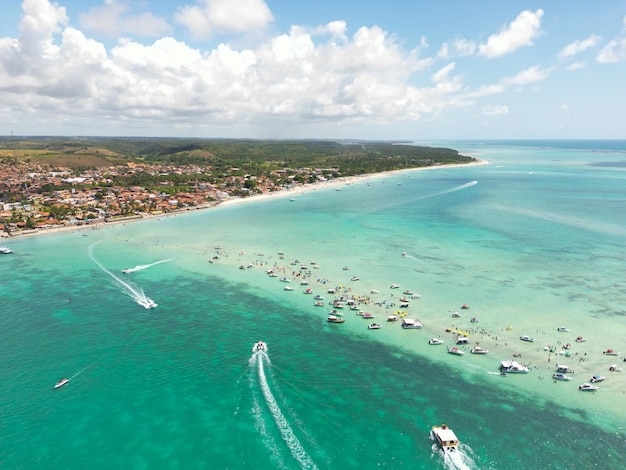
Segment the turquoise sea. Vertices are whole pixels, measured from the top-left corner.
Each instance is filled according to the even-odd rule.
[[[488,165],[405,172],[357,179],[350,183],[187,213],[171,217],[4,241],[15,253],[0,256],[0,332],[0,467],[8,469],[284,469],[317,468],[622,469],[626,458],[626,372],[608,372],[611,364],[626,367],[626,162],[626,141],[455,141],[418,144],[449,147],[487,161]],[[345,307],[343,324],[327,323],[331,286],[341,295],[371,298],[358,309],[373,313],[380,330],[368,330],[369,322]],[[446,422],[462,441],[459,454],[445,458],[433,449],[429,429]],[[499,375],[499,362],[513,357],[532,368],[527,375]],[[425,324],[422,330],[404,330],[386,316],[402,311]],[[445,352],[460,332],[469,332],[470,346],[459,347],[468,354],[457,356]],[[596,392],[580,392],[577,388],[594,374],[607,376]],[[557,363],[575,370],[569,383],[551,380]],[[143,290],[159,306],[148,311],[134,301]],[[252,355],[252,345],[261,339],[269,345],[267,355]],[[421,294],[400,310],[404,289]],[[324,307],[316,307],[306,288],[324,296]],[[490,351],[487,355],[469,354],[469,348],[477,343]],[[267,274],[268,268],[291,279],[289,284]],[[427,345],[432,336],[445,340],[442,346]],[[66,386],[53,388],[61,377],[72,378]],[[534,343],[519,341],[522,334],[536,338]],[[619,352],[616,357],[603,354],[609,347]]]

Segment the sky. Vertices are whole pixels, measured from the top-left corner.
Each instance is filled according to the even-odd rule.
[[[395,140],[504,139],[626,139],[626,0],[547,0],[539,1],[455,0],[1,0],[0,9],[0,135],[129,136],[280,139],[378,139]]]

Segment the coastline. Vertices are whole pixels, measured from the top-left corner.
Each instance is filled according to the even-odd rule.
[[[333,188],[350,184],[367,179],[376,179],[408,172],[455,168],[461,168],[471,166],[482,166],[490,163],[486,160],[476,159],[476,162],[469,163],[431,166],[388,171],[384,172],[342,177],[327,181],[308,183],[292,188],[266,193],[252,195],[248,197],[235,197],[165,213],[157,214],[147,214],[135,215],[106,221],[100,220],[94,223],[79,225],[65,225],[56,227],[33,229],[10,235],[3,231],[0,236],[3,241],[12,240],[41,235],[62,233],[75,231],[96,230],[108,226],[176,216],[197,210],[203,210],[271,199],[276,199],[303,194],[321,189]]]

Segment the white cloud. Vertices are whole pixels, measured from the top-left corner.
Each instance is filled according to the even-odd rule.
[[[511,77],[508,77],[502,80],[502,83],[506,85],[525,85],[546,79],[550,75],[551,70],[542,69],[541,67],[537,66],[532,66],[528,68]]]
[[[93,7],[85,13],[79,15],[79,19],[81,27],[89,31],[105,35],[109,37],[117,37],[121,35],[128,35],[138,37],[155,37],[170,32],[171,28],[165,19],[157,17],[149,12],[134,14],[129,13],[129,6],[122,1],[116,0],[105,0],[103,5]]]
[[[493,106],[483,106],[481,110],[481,114],[484,116],[492,116],[505,115],[509,113],[509,109],[508,106],[504,105],[495,105]]]
[[[221,33],[235,32],[239,33],[246,32],[262,31],[273,19],[271,12],[264,0],[197,0],[196,5],[184,5],[176,12],[176,21],[187,28],[194,37],[199,38],[209,37],[216,32]]]
[[[524,11],[517,16],[508,26],[498,33],[490,36],[486,43],[481,44],[478,49],[478,55],[490,58],[499,57],[512,52],[523,46],[528,46],[533,44],[532,40],[540,34],[541,19],[543,15],[543,10],[539,9],[536,12]]]
[[[612,40],[603,47],[596,58],[596,61],[602,63],[616,63],[621,62],[626,60],[626,38],[620,38]]]
[[[577,61],[570,64],[565,68],[568,70],[573,71],[581,69],[586,67],[586,63],[581,61]]]
[[[563,48],[558,55],[559,57],[564,58],[568,58],[578,54],[583,51],[589,48],[596,46],[599,42],[601,38],[596,35],[592,35],[585,39],[574,41]]]

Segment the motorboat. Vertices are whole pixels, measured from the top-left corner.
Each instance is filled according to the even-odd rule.
[[[372,294],[379,294],[379,291],[375,289],[373,289],[369,292]]]
[[[489,351],[478,346],[476,346],[470,350],[470,353],[475,354],[487,354]]]
[[[375,317],[372,313],[368,312],[364,312],[362,316],[362,318],[367,319],[373,319]]]
[[[422,323],[417,320],[409,318],[403,318],[402,323],[402,328],[407,329],[420,329],[423,327]]]
[[[394,284],[396,283],[390,285],[390,289],[397,289],[401,286],[398,284]]]
[[[280,282],[291,282],[291,280],[286,277],[281,277],[280,280]]]
[[[458,450],[459,442],[458,438],[455,434],[445,423],[440,426],[433,426],[431,430],[431,437],[436,443],[440,449],[444,452],[454,452]]]
[[[467,304],[463,304],[461,307],[461,309],[468,309],[471,307]]]
[[[142,298],[140,298],[136,300],[137,303],[142,306],[146,309],[153,309],[155,308],[159,305],[151,299],[146,297]]]
[[[569,332],[570,330],[569,328],[565,327],[558,327],[557,330],[559,332]]]
[[[253,347],[252,351],[255,352],[267,352],[267,345],[263,341],[259,341],[253,345]]]
[[[528,342],[534,342],[535,340],[535,339],[527,335],[522,335],[524,336],[520,336],[520,340]]]
[[[335,315],[329,315],[327,319],[328,322],[335,323],[341,323],[345,322],[345,319],[340,317],[338,317]]]
[[[356,281],[360,280],[360,277],[356,276],[353,276],[351,279],[351,281]]]
[[[319,307],[323,307],[324,305],[324,303],[319,301],[315,301],[317,302],[314,302],[314,306]]]
[[[389,315],[387,318],[387,322],[396,322],[398,320],[398,316],[396,315]]]
[[[614,364],[609,367],[609,371],[614,372],[621,372],[623,369],[620,367]]]
[[[615,356],[621,354],[613,349],[610,348],[604,351],[603,352],[604,355],[608,355]]]
[[[565,374],[566,373],[573,373],[575,372],[568,367],[570,366],[564,365],[557,365],[556,372]]]
[[[134,271],[134,268],[126,268],[122,270],[122,273],[126,274],[130,273]]]
[[[55,389],[59,388],[68,383],[71,380],[68,378],[63,378],[59,380],[54,386]]]
[[[295,289],[294,288],[290,286],[288,286],[288,285],[284,287],[283,290],[287,291],[291,291]]]
[[[433,345],[439,345],[444,343],[444,341],[438,338],[431,338],[428,342],[428,344]]]
[[[571,380],[571,377],[565,374],[566,373],[557,372],[552,375],[552,378],[555,380],[563,381],[567,381]]]
[[[453,318],[458,318],[462,317],[462,314],[458,312],[454,312],[452,315]]]
[[[309,282],[306,280],[302,280],[300,283],[300,285],[309,285]]]
[[[303,291],[304,294],[313,294],[313,290],[312,288],[308,288]]]
[[[478,323],[478,318],[476,317],[472,317],[474,318],[471,318],[470,322],[473,323]]]
[[[588,339],[582,336],[578,336],[575,340],[577,342],[584,342]]]
[[[322,295],[318,294],[314,296],[314,299],[317,300],[324,300],[324,297]]]
[[[526,365],[518,363],[517,361],[509,360],[501,361],[500,368],[501,372],[512,373],[528,373],[529,369]]]
[[[469,338],[468,338],[464,336],[460,336],[459,338],[458,336],[455,342],[457,345],[468,344],[469,344]]]
[[[598,390],[599,387],[588,383],[584,383],[580,385],[579,385],[578,389],[582,391],[593,391]]]
[[[606,377],[602,375],[598,374],[596,374],[592,376],[590,380],[591,383],[597,383],[605,380]]]
[[[449,347],[448,349],[448,353],[455,355],[459,355],[460,356],[465,354],[465,352],[461,350],[456,347]]]
[[[376,323],[371,323],[373,324],[368,325],[368,329],[380,329],[381,327],[381,325]]]
[[[5,246],[1,246],[0,249],[0,254],[9,254],[14,252],[9,248]]]

